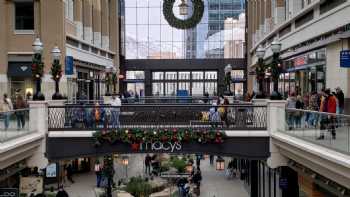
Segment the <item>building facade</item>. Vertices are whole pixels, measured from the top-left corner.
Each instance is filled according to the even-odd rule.
[[[39,38],[43,44],[43,51],[42,55],[44,64],[44,75],[42,81],[42,91],[49,100],[54,92],[54,82],[51,78],[50,73],[50,68],[53,62],[51,51],[56,45],[60,50],[62,55],[60,61],[64,71],[67,66],[71,67],[73,64],[74,75],[63,75],[60,84],[60,92],[70,98],[76,97],[78,92],[83,93],[90,99],[96,99],[104,95],[105,90],[105,86],[104,82],[106,69],[119,66],[119,47],[118,43],[119,37],[118,0],[62,0],[56,1],[12,0],[0,2],[1,33],[0,38],[0,78],[1,94],[7,93],[13,97],[19,93],[24,96],[35,93],[35,88],[31,73],[31,68],[33,52],[32,45],[35,39]]]
[[[242,96],[245,91],[245,61],[242,53],[243,49],[238,47],[243,46],[244,40],[241,35],[238,42],[236,35],[236,28],[233,23],[238,21],[240,15],[240,21],[245,21],[244,8],[244,1],[238,0],[225,0],[215,1],[207,0],[203,1],[204,5],[204,10],[202,19],[195,27],[188,29],[177,29],[169,25],[163,15],[163,0],[155,0],[153,1],[121,1],[121,9],[120,13],[121,17],[122,35],[122,50],[121,73],[125,77],[121,82],[121,88],[123,92],[127,91],[136,93],[141,96],[174,96],[180,91],[186,91],[187,95],[200,96],[206,93],[210,95],[217,95],[222,94],[225,88],[224,79],[224,67],[231,63],[233,69],[231,74],[232,82],[231,92],[238,96]],[[190,17],[192,12],[191,1],[186,1],[189,6],[189,12],[187,16],[180,16],[178,6],[181,1],[175,1],[173,10],[176,17],[181,18]],[[143,73],[142,75],[134,76],[130,73]]]
[[[280,57],[282,61],[282,72],[279,78],[279,92],[286,97],[291,93],[295,93],[299,95],[306,95],[312,92],[319,92],[324,88],[330,88],[333,92],[336,87],[340,87],[343,91],[347,102],[350,95],[350,74],[348,68],[341,67],[340,58],[341,52],[349,49],[350,23],[350,18],[349,14],[350,8],[350,2],[343,0],[326,1],[318,0],[249,0],[247,6],[247,16],[248,24],[247,37],[248,68],[250,74],[248,78],[248,91],[258,91],[258,85],[255,76],[255,69],[258,61],[257,50],[260,45],[265,51],[264,63],[267,65],[271,63],[273,54],[271,48],[271,44],[274,40],[281,42],[281,48]],[[319,183],[309,176],[305,176],[304,171],[296,171],[294,168],[293,172],[297,174],[300,196],[332,196],[328,187]],[[272,91],[272,83],[268,83],[270,80],[267,76],[264,90],[267,94]]]
[[[258,1],[248,1],[248,36],[247,40],[248,54],[248,62],[251,73],[254,73],[254,67],[257,63],[256,50],[260,45],[267,51],[264,58],[267,65],[272,59],[271,43],[277,39],[282,45],[280,56],[282,60],[283,72],[280,76],[279,85],[279,91],[286,96],[293,92],[302,95],[313,92],[318,92],[324,88],[330,88],[333,90],[339,86],[343,91],[346,98],[349,98],[349,73],[347,68],[341,67],[339,58],[341,51],[349,49],[349,17],[346,13],[350,10],[349,1],[339,0],[334,1],[302,0],[293,1],[289,0],[264,0]],[[257,86],[254,74],[250,76],[250,85],[249,89],[257,91]],[[265,87],[266,91],[271,91],[272,87]]]

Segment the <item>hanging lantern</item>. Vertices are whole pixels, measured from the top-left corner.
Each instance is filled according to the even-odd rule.
[[[216,161],[216,170],[221,171],[225,170],[225,160],[220,157],[218,157]]]
[[[188,14],[188,7],[189,7],[185,0],[180,0],[182,1],[178,7],[179,7],[179,14],[183,16],[189,15]]]

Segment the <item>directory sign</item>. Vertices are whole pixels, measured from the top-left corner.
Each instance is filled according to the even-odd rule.
[[[340,67],[344,67],[349,68],[350,66],[350,50],[343,50],[341,51],[340,52]]]

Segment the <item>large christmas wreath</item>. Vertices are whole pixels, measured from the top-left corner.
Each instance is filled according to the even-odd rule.
[[[104,142],[108,142],[109,144],[113,144],[117,142],[127,143],[133,146],[133,145],[143,143],[166,142],[196,142],[205,144],[206,143],[223,143],[224,139],[226,136],[224,132],[215,130],[204,130],[182,129],[154,129],[150,130],[136,129],[121,129],[117,130],[113,130],[107,131],[108,130],[96,131],[93,135],[95,142],[95,147],[101,146]]]
[[[204,11],[204,4],[202,0],[191,0],[193,4],[193,13],[191,17],[185,20],[178,19],[174,14],[173,12],[173,8],[175,1],[176,0],[164,0],[163,5],[163,14],[169,25],[178,29],[189,29],[194,27],[201,21]]]
[[[41,59],[41,54],[37,53],[39,54],[35,54],[32,61],[33,62],[32,65],[32,74],[33,78],[41,78],[43,76],[44,68],[44,64]]]

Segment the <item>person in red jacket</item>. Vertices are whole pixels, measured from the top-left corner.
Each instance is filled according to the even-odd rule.
[[[329,89],[328,90],[327,88],[326,93],[328,96],[327,103],[327,107],[328,113],[332,113],[336,114],[337,110],[337,99],[335,95],[331,93]],[[332,138],[335,139],[336,139],[336,130],[335,132],[336,116],[334,115],[330,115],[329,118],[329,127],[328,127],[332,135]]]

